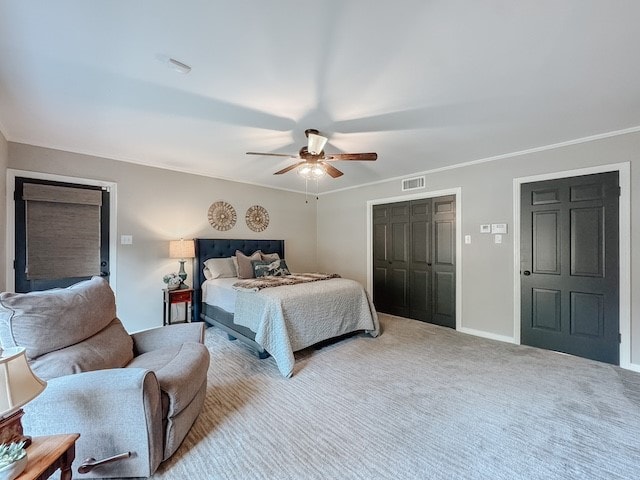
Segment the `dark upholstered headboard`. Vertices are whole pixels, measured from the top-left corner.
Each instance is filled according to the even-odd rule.
[[[263,240],[241,239],[195,239],[195,258],[193,263],[194,299],[194,318],[200,321],[201,303],[202,299],[201,292],[201,286],[205,280],[203,269],[203,262],[210,258],[221,258],[233,256],[237,249],[248,256],[259,249],[264,253],[278,253],[281,258],[285,258],[284,251],[284,240]]]

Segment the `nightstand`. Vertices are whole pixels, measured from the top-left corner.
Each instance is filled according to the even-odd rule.
[[[70,480],[72,477],[71,469],[72,463],[75,458],[75,443],[80,435],[78,434],[63,434],[49,436],[33,437],[31,445],[27,449],[27,454],[28,462],[26,468],[15,480],[43,480],[49,478],[56,470],[61,469],[60,480]]]
[[[163,315],[163,326],[174,323],[179,323],[192,322],[192,311],[194,290],[190,288],[188,289],[179,289],[173,290],[163,289],[163,300],[164,304]],[[185,318],[183,321],[173,322],[171,320],[171,305],[181,303],[186,303]]]

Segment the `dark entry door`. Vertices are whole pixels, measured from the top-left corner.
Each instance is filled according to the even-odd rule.
[[[559,351],[614,364],[619,364],[619,243],[618,220],[619,196],[618,172],[606,173],[524,184],[521,189],[521,343],[529,345]]]
[[[109,277],[109,227],[110,211],[109,192],[101,187],[67,183],[27,178],[17,177],[15,181],[15,258],[14,262],[15,278],[15,292],[26,292],[68,286],[91,277],[87,276],[62,276],[52,275],[46,278],[30,278],[27,272],[28,239],[27,224],[27,213],[26,202],[23,198],[25,185],[30,184],[52,186],[97,191],[102,200],[96,226],[99,231],[99,258],[95,259],[100,271],[95,273],[105,277]],[[79,241],[77,237],[74,241]]]
[[[373,267],[374,303],[378,311],[455,328],[455,195],[373,206]]]

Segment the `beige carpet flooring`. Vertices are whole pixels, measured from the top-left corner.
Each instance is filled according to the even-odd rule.
[[[575,357],[478,338],[420,322],[381,315],[383,334],[377,339],[361,334],[321,348],[296,353],[296,372],[290,380],[280,376],[273,359],[259,360],[238,342],[230,342],[218,329],[208,328],[205,340],[212,354],[205,408],[177,453],[156,472],[154,479],[624,479],[640,479],[640,374]]]

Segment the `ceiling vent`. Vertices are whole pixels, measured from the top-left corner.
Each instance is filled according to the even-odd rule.
[[[402,180],[402,191],[406,191],[420,189],[425,188],[426,183],[425,176],[409,178]]]

